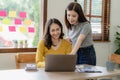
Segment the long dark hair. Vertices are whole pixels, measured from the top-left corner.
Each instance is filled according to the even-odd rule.
[[[50,32],[50,27],[52,23],[54,23],[58,25],[59,25],[59,26],[61,29],[61,33],[59,38],[62,39],[63,39],[64,34],[63,31],[63,27],[61,23],[58,19],[52,18],[54,19],[49,19],[46,24],[44,34],[44,42],[45,46],[49,49],[51,48],[52,42]]]
[[[67,7],[65,10],[65,15],[64,19],[67,29],[71,29],[71,25],[67,19],[67,11],[72,11],[73,10],[79,15],[78,22],[86,22],[87,20],[85,16],[84,15],[82,8],[80,4],[76,2],[71,2]]]

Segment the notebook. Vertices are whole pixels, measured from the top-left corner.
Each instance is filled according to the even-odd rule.
[[[46,72],[51,71],[58,72],[62,72],[75,71],[76,62],[77,56],[78,55],[61,55],[49,54],[51,55],[46,55],[45,66],[45,71],[48,71]]]

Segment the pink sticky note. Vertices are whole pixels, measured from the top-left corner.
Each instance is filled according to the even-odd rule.
[[[21,19],[16,18],[14,22],[16,24],[21,24]]]
[[[9,26],[9,31],[11,32],[15,32],[16,30],[15,26]]]
[[[21,18],[26,18],[26,12],[20,12],[19,15]]]
[[[0,10],[0,16],[5,17],[7,14],[5,10]]]
[[[28,32],[30,32],[34,33],[35,31],[33,27],[28,27]]]

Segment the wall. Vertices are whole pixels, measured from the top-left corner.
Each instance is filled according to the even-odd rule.
[[[120,4],[120,0],[113,0],[115,1],[111,0],[111,11],[110,20],[111,18],[110,23],[111,23],[110,26],[110,39],[111,41],[110,46],[111,44],[110,48],[111,46],[110,51],[111,53],[114,52],[114,51],[116,47],[114,44],[114,35],[116,30],[115,26],[118,25],[120,25],[120,20],[119,15],[120,17],[119,13],[120,15],[120,9],[118,9]]]
[[[69,2],[73,2],[75,0],[51,0],[53,1],[49,0],[48,1],[48,19],[51,18],[56,18],[60,20],[62,22],[63,26],[65,26],[64,21],[64,15],[65,9],[67,5]],[[65,27],[63,27],[64,29],[62,30],[65,30]],[[65,31],[64,32],[65,34]]]
[[[120,9],[118,9],[120,2],[120,0],[111,0],[111,6],[110,15],[111,13],[110,18],[110,42],[106,42],[94,43],[95,44],[95,48],[97,53],[97,65],[100,65],[105,66],[105,63],[107,59],[108,61],[108,57],[112,52],[113,54],[116,48],[116,46],[114,44],[114,35],[116,30],[115,26],[118,25],[120,25],[120,20],[119,16],[120,12]]]
[[[108,57],[108,55],[114,52],[115,48],[114,41],[113,43],[114,39],[115,27],[113,26],[120,25],[120,20],[119,16],[120,12],[120,9],[117,8],[119,8],[120,0],[111,0],[111,11],[110,20],[111,18],[110,23],[111,23],[110,26],[110,42],[94,42],[94,44],[97,56],[97,65],[104,66],[105,66],[105,62],[107,61]],[[75,0],[48,0],[48,19],[51,18],[58,18],[63,24],[65,27],[64,22],[64,12],[65,8],[69,2],[73,1]],[[12,54],[13,53],[9,54],[1,54],[0,52],[0,69],[14,69],[15,67],[15,62],[14,55],[15,55],[14,53]]]

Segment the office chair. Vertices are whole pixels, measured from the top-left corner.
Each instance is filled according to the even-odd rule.
[[[35,58],[36,54],[34,53],[17,53],[15,56],[16,68],[16,69],[20,69],[20,63],[27,63],[25,64],[30,63],[35,63]]]

